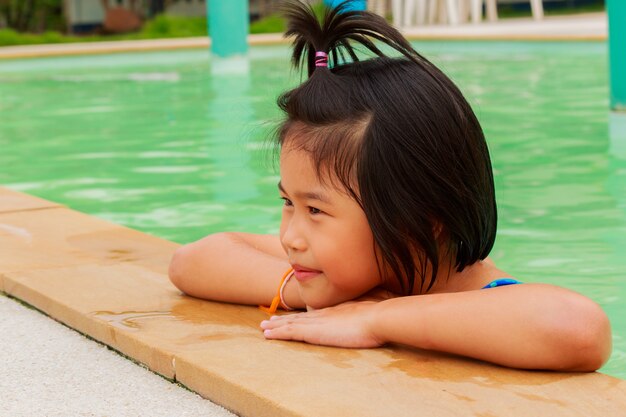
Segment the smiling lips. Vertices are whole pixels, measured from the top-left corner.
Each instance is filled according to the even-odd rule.
[[[320,274],[322,271],[305,268],[301,266],[297,265],[293,265],[294,275],[297,280],[301,282],[304,281],[308,280]]]

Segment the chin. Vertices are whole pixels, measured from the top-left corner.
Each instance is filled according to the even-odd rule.
[[[300,287],[300,295],[308,309],[321,309],[334,306],[350,300],[333,289],[326,287],[320,288],[304,287]]]
[[[321,299],[307,298],[303,297],[306,306],[308,311],[321,309],[334,306],[339,304],[343,301],[336,301]]]

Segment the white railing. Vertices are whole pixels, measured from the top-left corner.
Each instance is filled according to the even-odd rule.
[[[391,11],[394,25],[398,27],[406,27],[437,24],[438,23],[453,25],[466,22],[479,23],[483,20],[483,5],[485,10],[486,20],[493,22],[498,20],[497,5],[497,0],[391,0]],[[389,4],[389,0],[368,0],[368,8],[381,15],[385,15]],[[536,21],[543,19],[543,0],[527,0],[530,2],[533,17]]]

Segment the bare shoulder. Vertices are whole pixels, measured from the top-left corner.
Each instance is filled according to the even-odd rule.
[[[509,279],[522,280],[503,270],[499,268],[493,260],[489,256],[486,259],[477,263],[478,278],[477,281],[481,286],[481,288],[493,282],[498,280]]]
[[[507,272],[499,268],[491,258],[487,258],[483,260],[468,266],[461,272],[454,272],[452,279],[447,280],[445,284],[441,288],[441,292],[453,292],[479,290],[497,280],[509,278],[512,279],[518,279]]]

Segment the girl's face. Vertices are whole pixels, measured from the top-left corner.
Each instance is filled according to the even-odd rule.
[[[280,162],[281,180],[279,190],[284,202],[280,232],[281,243],[295,272],[294,277],[298,282],[300,294],[307,306],[314,308],[323,308],[356,298],[382,284],[376,261],[373,236],[364,212],[358,204],[346,194],[331,185],[322,184],[319,180],[311,159],[305,151],[292,149],[287,146],[281,152]]]

